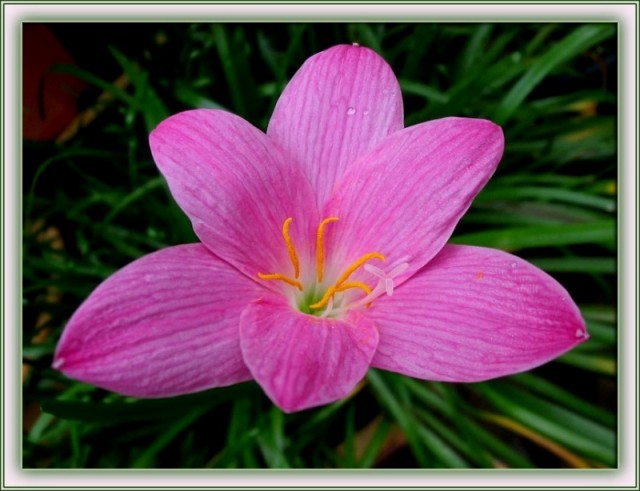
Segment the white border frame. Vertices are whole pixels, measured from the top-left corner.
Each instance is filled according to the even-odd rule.
[[[16,430],[2,435],[3,489],[23,487],[48,489],[73,486],[109,488],[143,486],[180,488],[213,487],[307,486],[312,487],[358,486],[399,488],[412,487],[500,488],[504,487],[541,488],[573,487],[586,488],[637,488],[637,355],[636,312],[637,196],[637,89],[638,2],[562,4],[542,3],[505,3],[483,4],[460,2],[441,4],[404,3],[400,4],[258,4],[251,2],[228,4],[193,3],[189,4],[152,3],[68,4],[2,2],[3,42],[3,94],[4,220],[3,264],[6,269],[3,279],[5,342],[3,349],[3,428]],[[21,78],[15,75],[15,67],[21,67],[21,23],[40,21],[130,21],[134,22],[165,21],[319,22],[344,21],[415,22],[419,21],[490,22],[617,22],[619,29],[621,89],[620,100],[619,154],[623,159],[620,168],[626,178],[618,183],[622,196],[619,226],[619,242],[624,252],[619,258],[621,285],[620,309],[622,330],[619,340],[623,363],[619,366],[625,386],[621,387],[623,420],[619,421],[619,428],[624,430],[624,446],[619,447],[619,470],[453,471],[420,470],[392,471],[212,471],[51,471],[23,470],[15,449],[19,448],[20,418],[12,397],[22,389],[15,371],[20,365],[16,326],[20,325],[19,300],[15,285],[19,284],[21,225],[15,210],[20,210],[21,115]]]

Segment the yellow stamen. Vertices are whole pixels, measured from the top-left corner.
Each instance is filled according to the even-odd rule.
[[[279,274],[268,274],[258,273],[259,278],[265,280],[279,280],[296,287],[301,291],[303,291],[303,286],[300,282],[285,275]]]
[[[348,267],[346,271],[342,274],[335,284],[336,288],[339,288],[348,278],[355,271],[366,262],[372,259],[384,260],[386,258],[381,254],[376,252],[372,252],[362,256]]]
[[[377,252],[373,252],[364,255],[351,264],[334,285],[328,288],[321,300],[316,303],[308,306],[313,309],[324,308],[328,303],[330,298],[336,293],[351,288],[362,288],[367,294],[371,294],[371,289],[363,283],[359,282],[346,282],[350,275],[366,262],[372,259],[378,259],[383,260],[385,259],[383,255]]]
[[[340,287],[336,288],[336,292],[344,291],[348,289],[357,288],[358,288],[362,290],[368,295],[372,292],[371,288],[367,285],[361,282],[353,281],[355,282],[347,282],[343,283]]]
[[[336,288],[332,286],[327,289],[327,290],[321,300],[314,304],[308,306],[313,309],[317,309],[325,307],[328,303],[330,299],[336,292]]]
[[[282,233],[286,244],[291,261],[293,265],[294,269],[295,279],[299,278],[300,272],[299,262],[297,254],[293,243],[289,234],[289,227],[292,221],[292,217],[286,219],[283,225]]]
[[[351,264],[342,274],[334,284],[328,287],[321,299],[308,307],[312,309],[318,309],[325,308],[337,293],[356,288],[362,290],[368,296],[372,294],[372,289],[365,283],[358,281],[347,281],[354,272],[368,261],[374,259],[385,260],[384,256],[377,252],[371,252],[362,256]],[[278,280],[295,287],[300,291],[304,291],[304,286],[298,279],[300,275],[300,262],[294,245],[288,230],[293,220],[290,216],[283,222],[282,233],[294,271],[295,279],[287,275],[276,273],[269,274],[257,273],[259,278],[263,280]],[[339,221],[338,217],[328,217],[321,222],[317,229],[316,245],[317,261],[317,277],[318,283],[322,283],[324,274],[324,258],[325,252],[324,248],[325,228],[328,223]],[[370,307],[370,302],[365,306]]]
[[[360,288],[365,292],[368,297],[372,292],[371,288],[364,283],[355,281],[353,282],[347,282],[343,283],[340,287],[336,289],[336,292],[344,291],[348,289],[355,288]],[[366,308],[370,308],[372,302],[366,303]]]
[[[317,256],[317,277],[318,283],[322,282],[323,278],[324,258],[324,228],[327,223],[338,221],[338,217],[329,217],[322,221],[318,227],[317,232],[316,248]]]

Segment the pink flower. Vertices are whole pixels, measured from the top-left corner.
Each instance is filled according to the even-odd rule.
[[[402,99],[396,78],[382,58],[367,48],[340,45],[309,58],[287,86],[274,111],[266,135],[236,115],[216,110],[192,110],[167,118],[150,136],[151,151],[175,198],[190,219],[202,243],[170,247],[142,257],[103,281],[68,322],[56,352],[53,366],[73,378],[137,398],[172,396],[255,379],[275,403],[287,412],[330,403],[348,395],[371,366],[429,380],[475,382],[527,370],[555,358],[588,338],[580,312],[564,288],[548,275],[523,260],[502,251],[478,247],[445,245],[455,226],[494,171],[502,155],[504,143],[501,129],[486,119],[446,118],[403,129]]]

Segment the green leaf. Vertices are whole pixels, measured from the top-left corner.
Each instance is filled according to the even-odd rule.
[[[483,231],[459,235],[452,237],[451,242],[455,243],[498,248],[507,251],[513,251],[533,247],[556,246],[576,244],[584,244],[599,243],[612,248],[615,240],[615,222],[611,220],[601,220],[593,223],[568,224],[561,226],[547,226],[517,227],[500,230]]]
[[[118,202],[105,217],[103,220],[104,223],[109,223],[120,213],[136,201],[144,197],[153,190],[164,187],[165,182],[162,177],[157,177],[157,178],[150,180],[143,185],[135,189],[129,194],[122,198]]]
[[[581,368],[582,369],[593,372],[612,376],[617,373],[617,365],[615,360],[609,355],[605,355],[597,353],[579,353],[579,347],[558,358],[557,361]]]
[[[122,101],[128,104],[133,104],[134,98],[124,90],[112,83],[105,81],[91,73],[74,65],[55,65],[50,69],[54,72],[68,74],[77,77],[86,81],[92,85],[94,85],[111,94]]]
[[[556,201],[580,205],[609,212],[614,212],[616,207],[616,201],[612,198],[604,197],[582,192],[558,188],[531,186],[513,187],[503,188],[496,186],[487,186],[474,202],[475,205],[483,204],[488,202],[500,200],[519,200],[525,198],[533,198],[544,201],[545,200]]]
[[[491,119],[501,125],[505,124],[519,106],[544,77],[557,67],[594,45],[614,35],[616,31],[616,24],[589,24],[580,26],[537,59],[517,83],[511,88],[495,111]]]
[[[257,389],[254,383],[246,383],[224,388],[210,390],[195,394],[164,399],[105,403],[72,401],[55,399],[43,401],[41,405],[42,411],[62,419],[90,422],[109,422],[151,420],[163,418],[169,418],[186,411],[191,407],[202,406],[209,408],[225,403],[242,395],[249,394]]]
[[[528,458],[522,455],[508,443],[502,440],[496,435],[488,431],[471,420],[467,420],[467,425],[468,437],[476,440],[482,444],[486,450],[494,456],[495,460],[492,466],[497,467],[506,464],[515,468],[524,468],[526,469],[535,467]]]
[[[290,468],[291,465],[286,454],[286,448],[288,445],[284,435],[284,414],[277,406],[271,406],[270,411],[261,415],[258,424],[259,432],[257,436],[257,442],[263,458],[270,468]]]
[[[111,52],[121,66],[124,71],[129,77],[134,87],[135,91],[133,100],[129,101],[132,112],[141,112],[145,120],[147,131],[150,132],[163,120],[169,116],[169,112],[167,108],[150,84],[149,79],[149,73],[136,64],[127,59],[123,54],[114,47],[110,47]]]
[[[393,393],[392,389],[385,381],[383,377],[392,377],[391,373],[383,375],[376,370],[370,369],[368,373],[367,378],[383,406],[386,408],[403,430],[406,436],[414,455],[422,467],[429,467],[430,461],[417,435],[419,425],[411,413],[398,400],[398,395]],[[398,388],[397,384],[394,388]]]
[[[426,427],[421,425],[417,427],[418,434],[424,443],[442,463],[442,467],[455,468],[468,468],[469,466],[467,462],[462,458],[460,456],[453,447],[448,445],[444,440],[439,437],[432,431]]]
[[[463,434],[449,427],[441,420],[431,415],[428,411],[418,410],[420,418],[424,420],[432,431],[436,433],[454,449],[464,455],[468,461],[482,467],[491,467],[493,463],[490,458],[485,449],[480,448],[474,444],[475,442],[473,438],[469,439],[466,426]],[[454,467],[469,467],[468,463],[464,461],[455,463]],[[454,459],[463,460],[456,454],[452,458],[452,464]],[[466,422],[466,417],[461,419]],[[464,434],[464,439],[460,436]]]
[[[486,47],[490,42],[490,37],[494,28],[493,24],[480,24],[472,32],[467,43],[466,42],[465,48],[460,57],[457,73],[458,78],[466,77],[468,72],[478,63],[485,63],[484,54]]]
[[[179,81],[177,82],[174,90],[174,94],[176,98],[190,108],[202,108],[226,110],[223,106],[217,102],[203,95],[189,85]]]
[[[208,408],[204,407],[196,407],[191,409],[188,413],[181,418],[171,424],[167,425],[166,429],[156,438],[150,446],[148,446],[138,458],[133,461],[132,468],[145,468],[152,467],[154,463],[156,455],[161,451],[182,432],[204,414]]]
[[[561,404],[567,408],[572,409],[585,416],[595,420],[597,422],[611,428],[615,427],[616,418],[614,414],[584,400],[572,393],[542,378],[531,373],[521,373],[510,377],[510,381],[516,382],[521,385],[523,389],[534,391],[552,400]]]
[[[615,433],[600,425],[575,413],[550,402],[540,399],[525,391],[494,382],[490,383],[477,384],[475,388],[488,398],[490,402],[504,414],[509,416],[535,431],[569,448],[577,451],[608,466],[615,466]]]
[[[411,94],[423,97],[428,101],[431,101],[439,103],[446,103],[448,100],[447,96],[443,94],[437,89],[418,82],[401,79],[399,82],[403,93],[406,94]]]
[[[391,424],[386,419],[382,419],[379,425],[375,429],[373,436],[365,449],[361,459],[357,466],[361,468],[371,468],[375,462],[382,449],[391,428]]]
[[[232,99],[234,111],[242,116],[249,117],[254,111],[255,97],[257,93],[254,78],[250,75],[252,71],[246,55],[251,46],[247,43],[243,29],[230,27],[232,25],[216,24],[211,24],[211,31],[215,40],[215,44]]]
[[[572,257],[551,258],[529,258],[528,261],[542,269],[549,272],[597,273],[615,274],[617,269],[617,262],[615,258],[601,257]]]

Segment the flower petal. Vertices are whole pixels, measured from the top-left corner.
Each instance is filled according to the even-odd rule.
[[[292,274],[290,260],[281,234],[283,222],[289,217],[294,218],[291,228],[291,237],[313,237],[318,222],[315,198],[307,180],[293,163],[266,135],[239,117],[227,112],[216,110],[193,110],[177,114],[162,122],[150,135],[150,144],[155,161],[167,180],[173,196],[192,221],[197,235],[210,250],[255,280],[257,272]],[[299,240],[296,244],[301,259],[312,257],[308,241]]]
[[[397,80],[388,64],[377,54],[369,48],[339,44],[308,59],[290,81],[277,103],[266,134],[297,159],[318,194],[318,206],[322,207],[337,181],[351,164],[389,134],[403,128],[403,116],[402,97]]]
[[[544,272],[516,256],[497,250],[477,247],[448,245],[421,271],[401,286],[392,297],[381,297],[371,306],[370,316],[379,328],[380,342],[372,366],[424,379],[459,382],[479,381],[528,370],[557,357],[588,338],[584,322],[577,307],[563,287]]]
[[[167,248],[140,258],[109,277],[92,293],[71,318],[65,329],[55,354],[54,367],[71,377],[110,390],[136,397],[165,397],[237,383],[251,378],[241,355],[239,341],[239,320],[241,311],[264,290],[212,254],[201,243]]]
[[[372,322],[358,313],[349,315],[343,320],[320,318],[296,312],[279,297],[269,296],[251,304],[242,314],[240,324],[241,346],[245,361],[254,377],[274,403],[287,412],[295,411],[333,402],[348,395],[365,375],[378,343],[378,333]]]
[[[349,262],[371,251],[376,251],[386,256],[385,267],[392,268],[395,263],[409,262],[409,267],[404,270],[396,284],[409,277],[429,261],[444,245],[476,195],[493,173],[503,153],[504,139],[500,127],[486,120],[463,118],[445,118],[407,128],[388,137],[378,146],[349,169],[336,189],[322,216],[338,216],[340,220],[327,240],[329,254],[344,258],[344,262]]]

